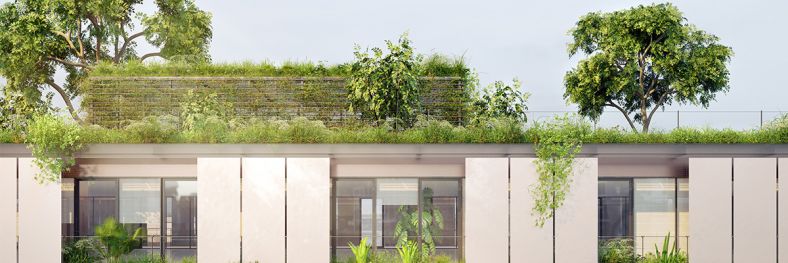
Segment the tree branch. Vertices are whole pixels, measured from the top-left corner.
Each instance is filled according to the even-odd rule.
[[[613,102],[609,100],[608,99],[608,103],[604,105],[606,106],[610,106],[615,108],[619,110],[625,117],[628,123],[633,130],[633,131],[637,133],[638,131],[634,124],[634,123],[625,110],[621,107]]]
[[[82,121],[79,117],[76,111],[70,98],[66,93],[65,90],[51,79],[47,79],[46,83],[58,92],[62,98],[68,109],[73,119],[78,122],[82,123]]]
[[[651,120],[657,109],[659,109],[662,104],[664,103],[668,96],[669,95],[673,93],[673,91],[668,91],[661,95],[659,99],[656,103],[646,119],[644,119],[644,132],[648,132],[648,129],[650,125]]]
[[[87,69],[92,69],[92,67],[86,64],[65,60],[58,58],[49,56],[47,59],[58,62],[62,64],[70,66],[79,67]]]
[[[146,31],[142,31],[131,35],[132,36],[126,37],[124,35],[124,41],[123,45],[119,48],[119,53],[116,53],[116,55],[114,59],[115,63],[118,63],[125,53],[129,45],[134,39],[144,35]]]
[[[140,61],[143,61],[148,58],[153,57],[162,57],[162,56],[160,52],[152,52],[154,53],[150,53],[143,55],[140,59]]]

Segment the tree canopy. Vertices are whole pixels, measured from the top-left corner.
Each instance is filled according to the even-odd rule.
[[[670,4],[656,4],[607,13],[594,12],[581,17],[570,33],[573,39],[568,48],[570,56],[582,53],[587,56],[565,75],[565,98],[570,102],[578,104],[580,114],[596,120],[600,117],[605,107],[611,107],[621,112],[633,130],[637,132],[636,123],[641,124],[641,132],[648,132],[652,118],[657,110],[673,103],[699,105],[706,108],[718,92],[728,92],[729,73],[727,64],[733,54],[732,49],[719,43],[718,37],[698,29],[688,21],[677,8]]]
[[[7,90],[20,92],[31,101],[41,101],[42,90],[48,86],[55,90],[64,101],[73,119],[80,120],[71,100],[79,95],[78,83],[98,62],[119,63],[131,60],[143,60],[156,56],[168,59],[179,59],[204,61],[209,59],[207,51],[212,36],[211,15],[197,7],[192,0],[156,0],[157,11],[153,14],[137,12],[136,8],[143,0],[18,0],[0,6],[0,72],[7,80]],[[137,41],[142,37],[161,51],[139,55],[136,50]],[[58,84],[53,77],[59,68],[67,73],[65,85]]]

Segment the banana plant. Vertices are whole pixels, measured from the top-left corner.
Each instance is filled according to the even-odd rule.
[[[418,245],[412,241],[407,241],[405,244],[401,245],[396,248],[402,262],[403,263],[415,263],[419,262],[420,258],[420,254],[418,249]]]
[[[368,242],[368,238],[364,237],[361,241],[358,246],[353,245],[352,242],[347,242],[353,254],[355,259],[355,263],[370,263],[370,253],[371,247]]]

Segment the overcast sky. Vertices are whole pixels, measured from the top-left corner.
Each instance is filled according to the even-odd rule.
[[[346,62],[352,59],[353,45],[382,46],[385,39],[393,39],[407,30],[419,53],[435,52],[465,57],[469,66],[478,70],[483,85],[498,79],[509,81],[515,76],[522,81],[524,89],[532,94],[529,104],[531,110],[555,110],[574,109],[563,100],[563,75],[577,62],[568,57],[566,46],[570,39],[566,34],[580,16],[593,11],[611,11],[654,2],[648,1],[598,1],[578,0],[570,1],[420,0],[379,1],[359,0],[312,1],[296,0],[276,1],[196,0],[199,7],[212,13],[214,34],[210,54],[215,62],[256,61],[268,60],[277,63],[287,60],[309,60],[330,63]],[[694,0],[690,1],[673,1],[684,13],[689,22],[721,38],[722,43],[732,47],[735,53],[731,63],[731,91],[719,97],[710,110],[788,110],[788,91],[782,79],[788,59],[786,27],[788,23],[788,1]],[[146,1],[141,11],[152,12],[154,8],[152,1]]]

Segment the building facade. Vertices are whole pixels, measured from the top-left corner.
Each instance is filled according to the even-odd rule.
[[[147,237],[135,254],[156,253],[172,259],[194,256],[201,262],[326,262],[349,255],[348,243],[357,244],[365,237],[375,251],[392,251],[400,239],[416,240],[421,248],[467,262],[596,262],[599,243],[622,238],[632,241],[637,253],[649,253],[670,234],[673,245],[687,252],[692,262],[788,262],[788,242],[778,242],[781,233],[788,233],[788,209],[788,194],[780,194],[781,178],[788,178],[788,145],[627,145],[605,144],[586,145],[576,159],[567,200],[543,226],[537,227],[532,212],[533,200],[530,190],[538,181],[531,144],[484,144],[410,145],[394,144],[238,145],[182,144],[92,145],[78,156],[78,164],[57,183],[38,183],[34,178],[37,171],[24,145],[0,145],[0,252],[7,262],[59,262],[62,243],[95,235],[95,227],[107,218],[114,218],[125,227],[144,229]]]

